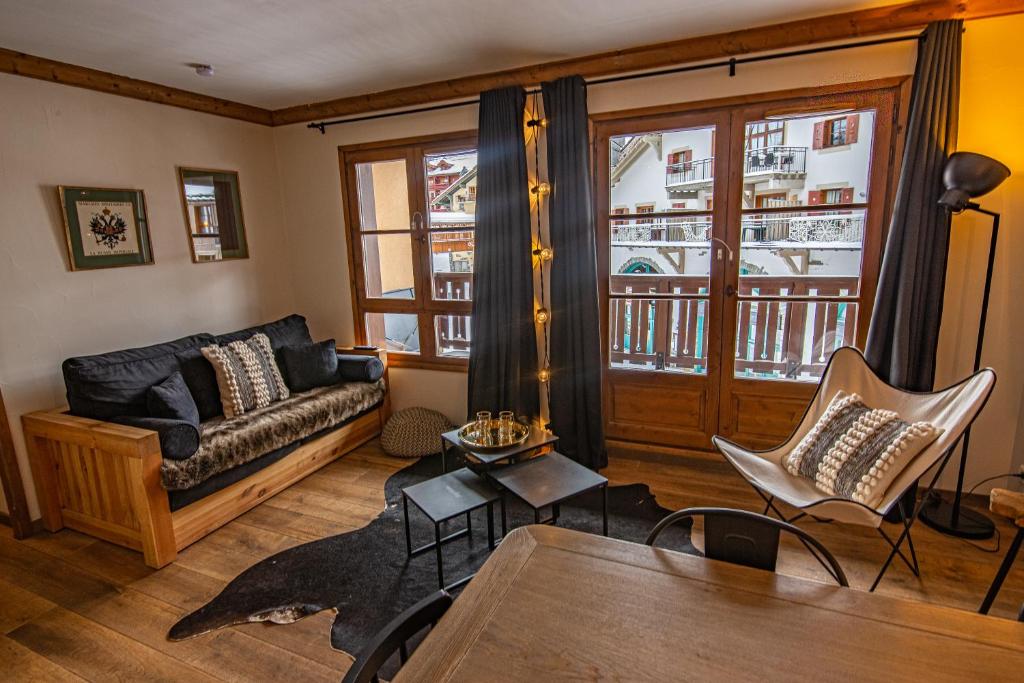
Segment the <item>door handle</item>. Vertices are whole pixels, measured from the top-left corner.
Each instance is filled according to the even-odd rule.
[[[726,286],[725,291],[726,295],[730,297],[734,296],[736,293],[735,289],[731,284]]]

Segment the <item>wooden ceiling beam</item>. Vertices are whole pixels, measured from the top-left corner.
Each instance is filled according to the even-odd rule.
[[[533,86],[545,81],[576,74],[589,78],[640,71],[745,54],[794,48],[832,41],[921,29],[932,21],[952,18],[977,19],[1024,12],[1024,0],[936,0],[892,5],[667,42],[400,88],[280,109],[273,111],[273,125],[284,125],[427,104],[476,96],[485,90],[512,85]]]
[[[85,67],[0,48],[0,72],[14,74],[97,91],[216,115],[264,125],[272,125],[272,111],[258,107]]]
[[[315,103],[271,110],[107,72],[0,48],[0,73],[9,73],[265,125],[285,125],[474,97],[485,90],[512,85],[529,86],[575,73],[590,78],[642,71],[747,54],[796,48],[827,42],[921,29],[932,21],[951,18],[978,19],[1024,12],[1024,0],[930,0],[885,6],[638,47],[330,100]]]

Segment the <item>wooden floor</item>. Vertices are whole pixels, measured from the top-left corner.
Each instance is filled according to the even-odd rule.
[[[251,681],[277,679],[338,681],[351,659],[329,647],[329,629],[334,616],[326,612],[287,626],[256,624],[222,630],[180,643],[167,642],[164,635],[177,619],[212,598],[230,579],[260,559],[291,546],[365,525],[382,510],[384,481],[408,462],[385,456],[375,441],[323,469],[182,552],[175,563],[158,572],[144,567],[140,555],[68,530],[16,542],[8,528],[0,526],[0,658],[3,680],[200,680]],[[894,566],[878,591],[972,610],[976,609],[1003,554],[990,554],[919,525],[914,534],[925,579],[917,581],[904,566]],[[616,457],[605,473],[616,483],[647,482],[666,508],[713,504],[759,510],[757,496],[723,463],[705,459],[681,459],[671,465]],[[856,589],[865,590],[886,552],[875,532],[842,524],[806,524],[838,557]],[[825,574],[796,543],[785,542],[780,562],[780,572],[825,580]],[[1024,598],[1024,567],[1018,567],[1008,581],[992,613],[1012,618]],[[999,523],[1005,549],[1014,530],[1003,519]]]

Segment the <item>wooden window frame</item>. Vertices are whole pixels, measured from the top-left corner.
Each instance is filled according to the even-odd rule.
[[[413,314],[417,316],[420,350],[418,354],[388,351],[388,366],[463,372],[468,370],[468,358],[437,355],[435,317],[447,315],[469,316],[472,311],[472,300],[443,300],[434,298],[429,242],[431,233],[450,231],[450,228],[429,226],[429,218],[406,229],[383,231],[383,234],[410,234],[412,248],[415,294],[413,299],[368,298],[366,290],[362,236],[365,232],[361,228],[359,216],[358,187],[355,171],[355,164],[401,159],[405,161],[411,214],[417,212],[428,217],[430,188],[422,161],[426,156],[464,149],[477,149],[477,133],[474,129],[453,132],[342,146],[338,147],[350,288],[352,303],[354,336],[358,344],[369,344],[365,314],[372,313]]]

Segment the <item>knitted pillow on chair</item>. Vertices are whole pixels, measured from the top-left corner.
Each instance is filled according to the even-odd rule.
[[[912,459],[938,437],[942,430],[926,422],[906,423],[895,411],[869,408],[859,395],[839,391],[812,429],[783,460],[788,473],[813,480],[816,488],[829,495],[845,497],[873,508],[880,504],[890,484]]]
[[[200,350],[214,368],[225,418],[231,418],[289,397],[289,391],[277,366],[269,338],[264,333],[258,333],[244,340],[231,342],[224,346],[214,345],[204,347]]]

